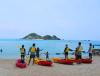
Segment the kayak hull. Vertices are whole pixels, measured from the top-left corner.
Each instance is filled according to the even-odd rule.
[[[58,63],[65,64],[70,64],[77,63],[81,63],[81,60],[71,59],[65,59],[67,60],[58,58],[54,58],[52,59],[54,63]]]
[[[27,64],[26,63],[22,63],[21,60],[22,59],[18,59],[16,62],[16,67],[21,68],[26,68],[27,66]]]
[[[47,66],[52,66],[52,62],[51,61],[47,61],[41,60],[43,61],[39,61],[38,64],[38,65]]]
[[[90,59],[82,59],[82,63],[89,64],[93,63],[92,62],[92,60]]]
[[[60,61],[58,60],[62,60],[59,58],[54,58],[52,59],[54,63],[58,63]]]
[[[63,64],[73,65],[73,61],[69,60],[62,59],[58,61],[58,63]]]

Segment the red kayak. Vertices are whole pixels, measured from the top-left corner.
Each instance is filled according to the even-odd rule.
[[[92,60],[90,59],[82,59],[82,63],[86,63],[87,64],[92,63]]]
[[[50,61],[46,61],[42,60],[44,61],[40,61],[39,60],[38,65],[47,66],[52,66],[52,62]]]
[[[22,63],[21,60],[22,59],[18,59],[16,62],[16,67],[22,68],[26,68],[27,64],[26,63]]]
[[[63,64],[65,64],[72,65],[74,62],[70,60],[68,60],[62,59],[58,61],[58,63]]]
[[[76,58],[75,60],[71,60],[75,63],[81,63],[83,61],[81,59],[77,60]]]
[[[86,64],[92,63],[92,60],[90,59],[78,59],[80,60],[75,59],[73,60],[68,60],[71,61],[74,63],[88,63]]]

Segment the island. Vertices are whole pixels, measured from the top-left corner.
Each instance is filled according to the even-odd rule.
[[[43,36],[39,35],[36,33],[31,33],[26,36],[21,39],[29,39],[33,40],[31,39],[43,40],[62,40],[55,35],[51,36],[52,35],[47,35]]]

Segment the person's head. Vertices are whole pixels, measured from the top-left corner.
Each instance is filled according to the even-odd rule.
[[[89,46],[92,46],[92,43],[90,43]]]
[[[24,48],[24,45],[22,45],[22,48]]]
[[[34,42],[32,46],[35,47],[35,43]]]
[[[64,45],[67,47],[68,47],[68,44]]]
[[[81,43],[81,42],[79,42],[78,44],[80,47]]]

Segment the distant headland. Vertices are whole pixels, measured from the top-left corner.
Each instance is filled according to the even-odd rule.
[[[22,38],[23,39],[29,39],[33,40],[31,39],[43,40],[62,40],[55,35],[51,36],[52,35],[47,35],[43,36],[39,35],[36,33],[31,33]]]

